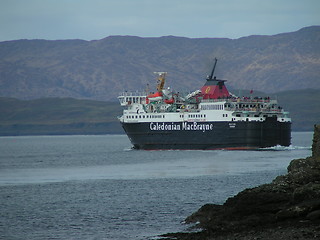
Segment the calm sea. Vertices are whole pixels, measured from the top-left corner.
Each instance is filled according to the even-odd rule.
[[[292,146],[287,148],[277,147],[264,151],[142,151],[132,150],[126,135],[83,136],[41,136],[19,137],[0,137],[0,239],[93,239],[127,240],[138,239],[156,239],[159,234],[187,230],[189,226],[182,223],[184,219],[206,203],[222,204],[227,198],[246,188],[269,182],[276,176],[285,173],[290,160],[311,155],[312,132],[293,133]]]

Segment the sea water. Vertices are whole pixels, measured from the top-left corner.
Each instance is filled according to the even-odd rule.
[[[303,158],[311,155],[312,132],[293,132],[292,147],[276,147],[259,151],[199,151],[153,151],[131,150],[131,145],[126,135],[80,136],[44,136],[0,137],[0,239],[108,239],[113,240],[156,239],[158,235],[170,232],[187,231],[189,226],[183,223],[184,219],[206,203],[223,204],[228,197],[233,196],[243,189],[270,182],[277,176],[286,173],[286,169],[290,161],[297,158]]]

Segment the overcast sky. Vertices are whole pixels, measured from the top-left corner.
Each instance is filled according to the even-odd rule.
[[[145,37],[155,37],[171,35],[195,38],[211,37],[230,38],[237,38],[252,35],[271,35],[286,32],[296,31],[303,27],[314,25],[320,25],[320,0],[0,0],[0,41],[23,39],[46,39],[50,40],[63,39],[73,39],[96,40],[112,35],[129,35]]]

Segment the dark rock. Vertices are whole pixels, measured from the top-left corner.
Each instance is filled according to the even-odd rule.
[[[292,201],[294,202],[298,202],[310,200],[315,199],[320,199],[320,183],[313,183],[311,182],[307,184],[300,187],[297,187],[294,191],[292,195]]]
[[[312,157],[320,157],[320,124],[314,126],[314,132],[312,148]]]
[[[307,216],[307,219],[313,220],[320,219],[320,210],[318,210],[310,212]]]
[[[220,205],[212,204],[207,204],[203,206],[199,209],[199,210],[190,216],[185,219],[185,222],[188,223],[207,222],[211,220],[211,218],[213,218],[216,213],[217,213],[224,208]]]

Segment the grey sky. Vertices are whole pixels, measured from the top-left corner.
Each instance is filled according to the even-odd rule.
[[[195,38],[200,37],[218,37],[237,38],[250,35],[271,35],[279,33],[295,31],[303,27],[314,25],[320,25],[320,0],[0,0],[0,41],[23,39],[46,39],[50,40],[61,39],[82,39],[87,40],[100,39],[112,35],[129,35],[145,37],[155,37],[171,35]]]

